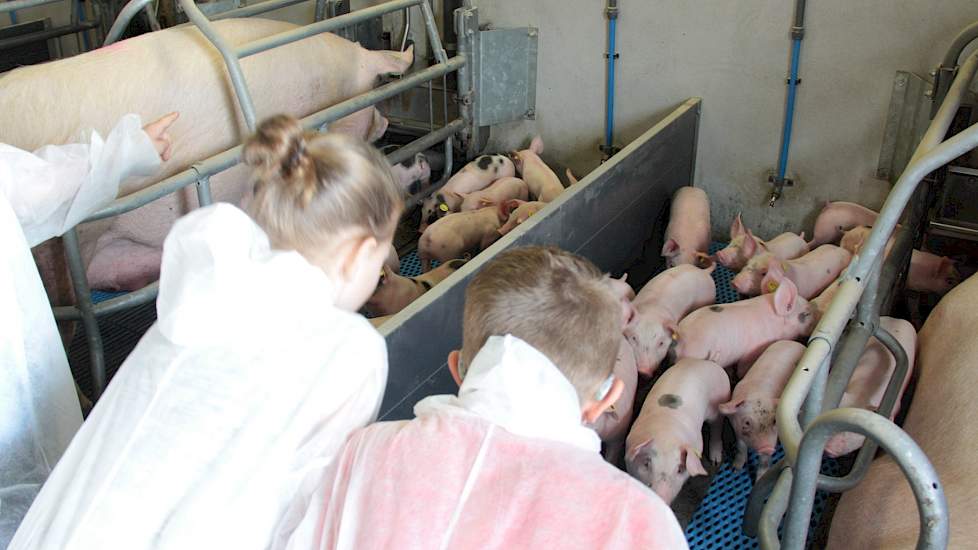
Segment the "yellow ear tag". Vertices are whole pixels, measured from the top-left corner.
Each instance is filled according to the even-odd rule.
[[[673,332],[671,337],[673,338],[671,339],[678,342],[679,336],[678,332]]]
[[[528,217],[530,217],[536,213],[535,211],[531,211],[527,216]]]
[[[447,204],[443,203],[442,202],[439,206],[439,210],[440,210],[443,212],[449,212],[449,208]]]
[[[767,286],[769,294],[774,292],[778,289],[779,285],[780,284],[776,281],[771,281],[770,280]]]
[[[698,459],[702,460],[702,454],[694,449],[690,449],[690,450],[697,458]]]

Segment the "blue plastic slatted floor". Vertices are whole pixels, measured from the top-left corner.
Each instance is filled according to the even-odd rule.
[[[686,529],[686,537],[691,550],[751,550],[759,548],[757,540],[743,535],[742,522],[745,509],[753,484],[753,474],[756,470],[757,456],[751,451],[747,467],[741,470],[734,469],[730,463],[731,458],[721,466],[711,481],[708,493],[696,511]],[[717,303],[727,303],[737,301],[739,296],[730,284],[735,273],[719,264],[713,274],[716,283]],[[826,493],[817,492],[808,541],[815,532],[826,506]],[[821,472],[831,475],[842,475],[841,468],[835,460],[825,460]],[[711,254],[724,247],[727,243],[712,243],[710,249]],[[778,450],[772,460],[772,464],[784,456],[779,444]]]

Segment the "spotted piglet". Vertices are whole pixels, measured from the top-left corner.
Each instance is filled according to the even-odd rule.
[[[717,466],[722,460],[722,418],[717,405],[730,400],[730,380],[722,367],[708,360],[683,359],[664,372],[652,389],[626,439],[626,469],[634,477],[646,484],[667,503],[672,503],[689,476],[707,475],[701,461],[703,446],[701,430],[704,422],[710,422],[709,460]]]
[[[437,192],[423,202],[421,224],[418,231],[424,233],[425,229],[439,219],[451,213],[460,211],[464,195],[485,189],[499,178],[515,176],[515,168],[513,162],[506,155],[497,154],[479,156],[450,178],[448,182]]]
[[[422,153],[418,153],[413,157],[400,163],[391,166],[391,171],[399,185],[405,194],[412,195],[421,191],[421,189],[429,184],[431,175],[431,168],[426,156]]]

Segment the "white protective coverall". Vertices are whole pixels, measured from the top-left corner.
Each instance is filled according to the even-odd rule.
[[[150,138],[142,131],[139,116],[127,114],[104,140],[93,131],[88,144],[48,146],[31,153],[0,143],[0,548],[5,548],[41,486],[82,423],[79,403],[60,336],[29,247],[61,234],[116,197],[120,182],[132,175],[149,175],[161,162]]]
[[[387,362],[385,341],[363,317],[334,307],[335,289],[324,272],[295,252],[272,250],[264,232],[242,211],[228,204],[217,204],[195,211],[177,221],[164,243],[159,295],[157,301],[158,319],[126,360],[48,480],[14,538],[11,548],[103,549],[190,548],[266,548],[279,518],[297,493],[311,492],[350,433],[375,419],[386,382]]]
[[[572,385],[545,356],[518,338],[493,336],[474,359],[457,396],[433,396],[415,405],[416,420],[378,423],[355,433],[330,468],[309,506],[294,506],[283,522],[275,546],[296,549],[514,549],[518,548],[565,549],[682,549],[688,547],[673,513],[655,493],[601,459],[599,439],[593,430],[582,425],[580,402]]]

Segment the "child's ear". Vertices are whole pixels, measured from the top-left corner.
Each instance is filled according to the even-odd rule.
[[[587,400],[582,409],[582,417],[585,423],[592,424],[597,421],[600,416],[616,402],[624,391],[624,382],[616,377],[607,395],[600,401]]]
[[[460,352],[457,350],[453,350],[448,354],[447,361],[448,367],[453,378],[458,386],[461,386],[462,382],[462,377],[459,370],[459,364]]]

